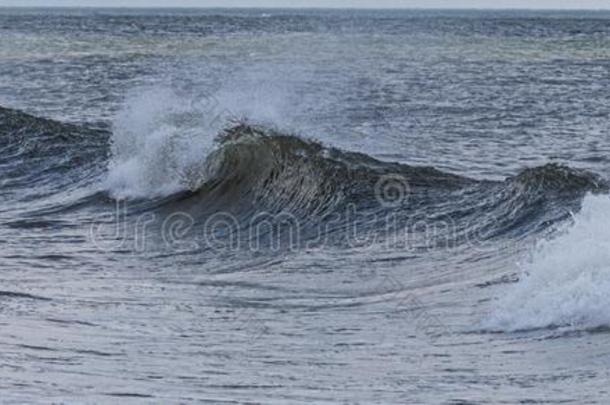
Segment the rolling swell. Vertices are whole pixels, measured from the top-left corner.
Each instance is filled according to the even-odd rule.
[[[80,185],[85,180],[97,175],[107,157],[105,145],[109,137],[108,131],[63,123],[33,116],[17,110],[0,107],[0,168],[2,172],[2,185],[4,189],[19,189],[22,197],[24,192],[34,185],[41,194],[49,195],[54,192],[60,192],[75,185]]]
[[[341,231],[353,225],[360,232],[381,234],[381,240],[409,228],[411,234],[421,234],[426,244],[459,244],[472,239],[516,238],[541,231],[579,209],[585,193],[607,191],[607,183],[595,174],[555,164],[527,169],[504,181],[477,180],[440,171],[432,167],[420,167],[381,161],[365,154],[345,151],[265,127],[241,123],[220,131],[210,152],[202,151],[199,159],[182,166],[171,165],[175,170],[167,176],[181,187],[166,195],[135,198],[133,213],[156,212],[162,217],[178,211],[186,213],[198,224],[220,211],[233,215],[239,224],[252,224],[252,219],[262,213],[271,215],[288,214],[299,222],[306,239],[319,235],[320,224],[326,224],[324,232],[332,238],[338,235],[333,244],[341,244],[345,236]],[[104,182],[106,164],[111,167],[117,145],[109,130],[88,128],[35,117],[15,110],[0,108],[0,164],[3,170],[2,188],[11,191],[12,199],[24,202],[84,187],[94,181]],[[434,237],[422,234],[421,224],[435,227]],[[85,204],[108,205],[110,200],[87,199]],[[170,147],[162,146],[164,153]]]

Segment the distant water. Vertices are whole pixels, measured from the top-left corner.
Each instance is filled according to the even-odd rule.
[[[610,353],[610,200],[607,195],[610,143],[610,12],[397,11],[0,9],[0,390],[1,403],[401,403],[420,404],[607,403]]]

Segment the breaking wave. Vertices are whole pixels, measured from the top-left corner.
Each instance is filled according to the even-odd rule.
[[[228,212],[245,221],[261,213],[287,213],[319,228],[322,223],[328,235],[359,221],[366,232],[392,234],[413,224],[424,223],[435,228],[432,244],[459,245],[473,239],[517,241],[525,235],[538,234],[570,218],[570,212],[577,212],[585,194],[607,192],[607,184],[599,176],[586,171],[553,164],[528,169],[503,181],[477,180],[444,172],[434,168],[381,161],[365,154],[346,151],[262,125],[256,125],[211,109],[209,104],[191,102],[168,90],[161,93],[157,91],[141,93],[121,112],[112,128],[91,128],[39,118],[16,110],[0,109],[0,144],[4,197],[23,201],[40,201],[45,213],[96,205],[103,211],[113,199],[137,201],[137,211],[184,212],[196,221],[202,221],[219,211]],[[564,266],[557,277],[565,291],[574,291],[574,306],[580,308],[603,302],[601,294],[570,288],[570,284],[591,282],[592,288],[604,284],[603,217],[606,201],[601,197],[588,197],[575,227],[568,235],[542,249],[514,296],[518,311],[497,312],[496,326],[509,329],[576,322],[601,323],[585,317],[585,311],[549,304],[549,312],[538,302],[545,293],[555,293],[553,285],[547,278],[553,266]],[[559,294],[548,302],[570,302]],[[573,255],[558,259],[553,255],[565,255],[572,250]],[[509,297],[503,307],[514,305]],[[587,252],[580,261],[577,252]],[[600,233],[591,239],[590,230]],[[390,214],[391,230],[386,219]]]
[[[394,228],[406,227],[414,218],[428,223],[451,223],[449,234],[435,236],[454,245],[467,241],[472,235],[485,240],[518,240],[524,235],[538,234],[543,239],[545,230],[560,228],[553,239],[539,243],[530,261],[525,265],[519,282],[502,293],[495,310],[484,323],[486,329],[508,331],[565,326],[591,328],[610,325],[607,308],[610,304],[610,227],[607,220],[610,209],[610,198],[600,194],[608,191],[608,185],[601,177],[589,172],[554,164],[531,168],[503,181],[474,180],[435,169],[381,161],[365,154],[345,151],[262,125],[256,125],[217,113],[210,113],[209,105],[188,102],[172,92],[159,93],[151,92],[138,96],[118,117],[113,128],[91,128],[39,118],[16,110],[0,108],[0,154],[2,198],[24,201],[44,201],[44,212],[59,212],[64,204],[75,210],[91,205],[107,205],[113,199],[135,199],[143,203],[138,210],[186,211],[194,220],[203,219],[219,211],[233,212],[240,218],[251,218],[261,211],[280,213],[287,212],[311,222],[334,224],[325,228],[328,234],[349,225],[349,221],[362,221],[370,232],[386,231],[387,224],[377,220],[376,214],[392,214]],[[61,194],[89,187],[99,185],[86,195],[98,195],[100,184],[106,197],[69,200]],[[342,217],[331,220],[329,214],[346,212],[351,205],[359,213],[357,218]],[[565,229],[566,219],[572,224]]]
[[[585,193],[607,191],[607,185],[599,176],[585,171],[554,164],[528,169],[504,181],[480,181],[444,172],[433,168],[381,161],[365,154],[346,151],[262,125],[254,125],[210,108],[209,102],[194,103],[170,91],[142,93],[119,114],[113,128],[89,128],[35,117],[15,110],[0,109],[0,145],[6,176],[3,184],[26,188],[44,183],[50,187],[57,182],[57,191],[84,178],[101,182],[109,197],[116,199],[163,200],[168,204],[185,198],[200,201],[200,210],[205,210],[205,204],[219,199],[225,206],[249,204],[251,209],[302,211],[327,210],[350,203],[375,211],[393,211],[411,214],[418,212],[432,217],[444,215],[455,219],[492,213],[496,224],[502,225],[502,232],[525,226],[536,226],[565,217],[569,209],[576,210]],[[399,201],[393,201],[387,193],[398,193]]]

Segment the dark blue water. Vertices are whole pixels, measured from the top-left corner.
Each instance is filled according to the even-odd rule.
[[[293,403],[606,403],[609,357],[610,253],[608,223],[610,12],[198,10],[0,9],[0,402]]]

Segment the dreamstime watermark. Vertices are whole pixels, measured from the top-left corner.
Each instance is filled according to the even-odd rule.
[[[392,307],[390,312],[404,317],[407,321],[412,323],[417,333],[424,338],[426,342],[434,346],[438,344],[440,338],[449,334],[449,329],[441,320],[441,318],[429,311],[418,295],[414,292],[408,290],[397,278],[387,275],[380,277],[380,281],[374,290],[378,294],[389,294]]]
[[[197,211],[171,211],[159,209],[142,212],[135,207],[131,209],[129,200],[116,201],[115,209],[95,219],[89,229],[89,240],[101,251],[129,251],[135,253],[168,249],[174,252],[195,252],[203,250],[236,252],[246,250],[253,252],[304,251],[308,249],[341,246],[360,252],[388,249],[393,251],[412,250],[419,254],[427,250],[452,249],[456,247],[482,249],[498,249],[498,243],[485,243],[494,237],[495,229],[503,225],[493,215],[473,216],[467,220],[437,214],[432,217],[418,212],[413,205],[417,203],[413,188],[406,177],[399,174],[387,174],[379,177],[372,188],[370,198],[360,205],[348,204],[328,215],[306,216],[288,211],[272,212],[261,210],[249,215],[237,214],[226,209],[205,215]],[[379,284],[373,293],[391,296],[391,313],[413,325],[419,337],[433,345],[451,332],[440,317],[430,311],[418,294],[406,288],[394,278],[375,270],[368,273],[357,273],[361,280]],[[228,308],[223,316],[252,344],[271,332],[257,309],[247,306],[236,308]],[[213,286],[209,298],[222,308],[222,299],[234,295],[224,286]]]
[[[260,318],[257,310],[253,308],[242,308],[237,311],[233,319],[233,322],[237,323],[237,330],[245,334],[248,343],[253,344],[269,333],[270,329],[266,323]]]
[[[411,191],[409,183],[404,176],[396,174],[384,175],[375,183],[375,196],[378,202],[382,207],[393,208],[397,208],[402,206],[407,203]]]
[[[342,246],[353,249],[395,249],[418,252],[429,250],[450,249],[465,245],[477,249],[488,249],[496,227],[503,225],[492,214],[456,220],[449,215],[431,217],[424,214],[411,213],[409,204],[411,189],[406,178],[398,175],[381,176],[374,188],[374,196],[380,210],[362,210],[355,204],[348,204],[336,212],[318,218],[286,211],[275,212],[259,211],[245,218],[229,211],[219,211],[207,216],[200,217],[186,211],[177,211],[161,214],[157,212],[130,213],[128,200],[116,201],[115,210],[98,217],[89,228],[89,239],[99,251],[127,250],[138,253],[156,249],[167,249],[180,252],[201,250],[238,251],[248,250],[253,252],[270,251],[297,251],[328,246]]]

